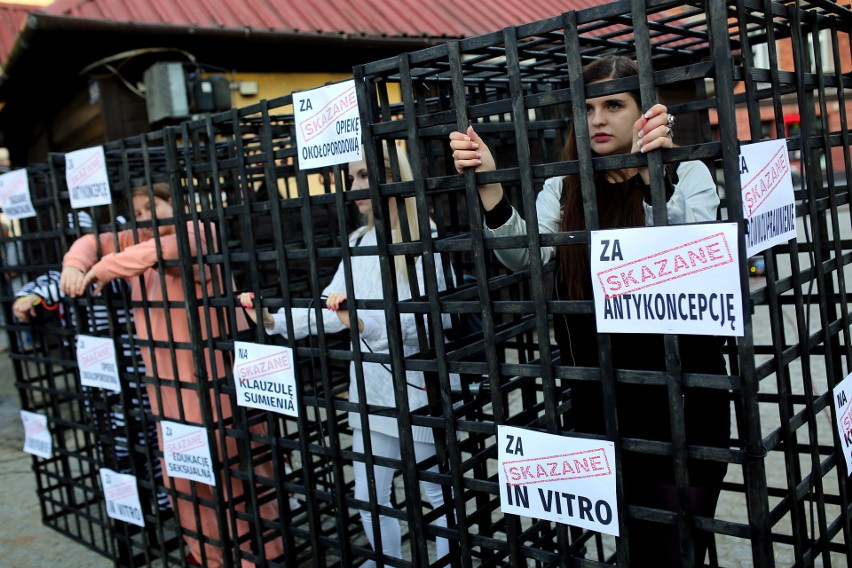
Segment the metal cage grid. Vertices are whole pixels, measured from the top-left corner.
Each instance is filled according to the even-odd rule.
[[[626,514],[679,525],[683,558],[691,563],[693,530],[713,531],[720,554],[744,548],[757,565],[839,563],[850,550],[845,468],[839,465],[831,413],[831,388],[848,373],[849,340],[846,330],[844,238],[849,238],[845,188],[849,164],[844,73],[849,68],[849,10],[834,3],[704,2],[617,2],[357,67],[364,100],[363,120],[374,140],[404,138],[427,163],[420,188],[424,195],[455,191],[471,222],[469,242],[463,246],[471,250],[479,288],[474,305],[482,304],[485,345],[502,345],[490,328],[490,314],[508,308],[490,298],[487,283],[496,278],[488,250],[525,246],[531,250],[530,293],[508,309],[535,317],[537,337],[549,336],[549,318],[590,309],[579,302],[552,301],[546,266],[536,266],[538,246],[584,244],[584,234],[539,234],[533,225],[523,237],[482,239],[476,184],[500,182],[521,214],[534,211],[536,192],[545,178],[632,165],[630,157],[592,157],[587,147],[576,162],[557,161],[568,115],[583,111],[585,98],[606,94],[601,88],[580,82],[580,66],[604,54],[619,53],[638,59],[639,79],[612,87],[612,92],[638,88],[647,102],[658,92],[678,118],[677,149],[646,158],[654,173],[660,164],[700,158],[714,168],[724,200],[720,218],[739,222],[747,235],[740,197],[724,179],[737,180],[739,144],[787,135],[785,115],[801,115],[800,136],[788,136],[788,147],[802,174],[796,193],[800,239],[767,252],[764,286],[742,273],[743,293],[752,300],[746,336],[727,345],[729,377],[691,376],[674,368],[656,377],[602,368],[603,381],[668,384],[672,413],[683,413],[676,398],[682,387],[699,386],[730,390],[736,428],[729,450],[685,446],[682,429],[663,452],[674,454],[676,467],[683,468],[686,454],[731,464],[717,518],[691,518],[682,492],[678,517],[631,506]],[[563,379],[584,371],[560,365],[557,347],[541,342],[525,367],[495,366],[488,368],[492,397],[484,401],[490,412],[479,416],[474,429],[461,419],[457,427],[471,439],[479,435],[493,449],[497,424],[516,424],[553,433],[566,433]],[[616,545],[547,522],[494,515],[495,525],[466,520],[457,504],[464,557],[484,557],[483,563],[518,565],[530,560],[555,565],[567,555],[625,562],[629,551],[629,534]],[[447,133],[472,124],[497,152],[498,170],[487,174],[443,175],[451,172]],[[474,520],[479,512],[500,509],[493,451],[487,479],[462,480],[466,510]],[[480,454],[464,452],[462,441],[448,470],[465,472],[483,461]],[[400,90],[406,112],[393,117],[384,111],[390,84]],[[658,452],[662,449],[642,440],[621,440],[621,451]],[[663,203],[661,178],[652,176],[653,204]],[[667,353],[677,359],[677,342],[667,338]],[[524,376],[540,382],[538,388],[525,392]],[[587,208],[587,226],[596,227],[596,211]],[[488,414],[495,421],[488,427],[481,419]],[[486,354],[483,364],[498,360]]]
[[[847,477],[833,424],[831,388],[849,372],[851,353],[846,285],[850,227],[846,181],[852,174],[846,118],[852,11],[834,2],[624,0],[356,67],[369,189],[349,191],[347,167],[299,171],[290,95],[105,146],[114,205],[89,209],[95,227],[68,226],[63,156],[28,169],[38,216],[27,223],[21,238],[29,278],[60,267],[62,255],[80,235],[95,234],[115,242],[122,231],[158,233],[153,269],[161,280],[179,273],[179,288],[160,287],[162,299],[120,293],[61,300],[68,319],[8,327],[19,342],[13,355],[23,408],[48,414],[57,457],[33,460],[46,524],[127,566],[183,565],[189,552],[181,535],[203,542],[200,562],[216,549],[225,551],[224,565],[352,566],[370,559],[387,566],[562,566],[629,565],[630,533],[618,539],[546,521],[501,514],[496,470],[496,426],[514,425],[555,434],[571,434],[572,396],[566,380],[598,381],[612,394],[619,383],[666,387],[673,425],[671,442],[621,437],[615,427],[615,404],[604,409],[608,437],[621,454],[672,455],[678,502],[672,512],[620,502],[620,515],[677,527],[684,565],[694,565],[696,531],[711,532],[710,564],[749,557],[755,565],[841,565],[851,552]],[[588,232],[540,234],[533,222],[521,237],[484,238],[476,185],[499,181],[521,215],[534,215],[536,193],[546,178],[579,173],[585,193],[591,196],[593,171],[648,164],[656,224],[666,224],[662,165],[701,159],[715,172],[724,204],[719,218],[739,223],[742,252],[748,231],[737,181],[740,143],[784,137],[799,171],[796,192],[799,238],[764,253],[765,276],[751,279],[744,259],[741,269],[746,335],[726,343],[727,377],[682,372],[677,337],[666,337],[667,373],[571,367],[551,337],[552,318],[592,312],[592,302],[552,299],[554,265],[534,261],[541,246],[587,246]],[[559,160],[572,114],[583,113],[586,98],[638,88],[647,107],[659,92],[677,118],[677,149],[648,155],[597,157],[581,144],[578,161]],[[232,368],[237,340],[294,348],[299,417],[239,407]],[[385,311],[388,352],[372,352],[348,334],[325,331],[322,291],[339,266],[351,292],[354,258],[377,254],[381,259],[381,297],[353,300],[350,311]],[[137,435],[167,419],[203,425],[221,478],[214,489],[202,494],[196,484],[173,486],[149,475],[163,456],[161,446]],[[78,385],[72,343],[75,332],[114,337],[131,359],[121,377],[135,389],[116,400]],[[729,393],[734,429],[727,449],[685,444],[682,389],[698,386]],[[107,519],[96,469],[116,466],[115,449],[124,446],[147,500],[145,532]],[[727,464],[728,473],[714,518],[693,515],[687,494],[686,456]],[[454,174],[446,135],[471,123],[490,142],[501,168],[488,174]],[[399,425],[401,459],[374,457],[367,436],[363,452],[354,450],[347,414],[393,416]],[[252,291],[257,305],[285,314],[291,338],[297,309],[314,316],[315,335],[288,341],[245,323],[237,294]],[[402,520],[404,559],[377,556],[365,538],[358,510],[390,516]],[[364,463],[372,486],[372,464],[400,469],[392,507],[380,507],[374,488],[365,502],[353,497],[353,464]],[[636,57],[640,74],[612,85],[582,85],[582,65],[609,52]],[[364,362],[382,363],[394,379],[395,408],[348,402],[352,386],[364,401]],[[131,188],[143,186],[150,201],[158,181],[169,186],[175,219],[137,222],[132,216]],[[372,200],[377,238],[375,247],[351,247],[357,200]],[[510,272],[493,259],[493,250],[528,247],[534,259],[527,270]],[[412,432],[415,427],[431,428],[438,453],[417,463]],[[429,404],[410,408],[409,371],[423,372]],[[422,501],[420,480],[441,485],[445,504],[434,510]],[[397,236],[389,223],[391,208],[404,209],[407,197],[416,203],[417,217],[401,217]],[[144,391],[159,409],[177,393],[176,416],[138,407]],[[414,313],[416,353],[407,355],[402,323]],[[166,313],[166,335],[152,338],[152,312]],[[213,525],[179,523],[181,515],[200,518],[202,510],[212,511]],[[111,314],[103,328],[88,320],[98,305]],[[435,559],[435,539],[450,540],[450,557]],[[588,228],[598,227],[594,200],[585,209]],[[401,152],[411,161],[413,180],[402,179]],[[134,325],[116,318],[119,310],[143,315]],[[192,362],[192,377],[177,372],[180,356]],[[158,505],[158,494],[168,493],[178,512]],[[606,336],[597,343],[604,361],[611,360]],[[127,416],[120,436],[110,416]],[[156,364],[139,373],[142,352]],[[800,115],[796,134],[784,118]],[[24,348],[24,333],[33,335],[33,349]],[[172,233],[176,257],[165,251]]]
[[[73,352],[69,352],[68,342],[74,331],[58,325],[44,325],[40,333],[30,333],[28,326],[12,324],[7,328],[13,345],[13,362],[22,409],[48,416],[54,436],[53,458],[34,460],[33,466],[43,522],[65,535],[94,549],[108,550],[111,543],[109,536],[110,525],[102,511],[97,488],[97,465],[106,461],[96,442],[98,435],[96,428],[84,419],[88,411],[95,407],[95,413],[102,412],[107,403],[107,397],[93,392],[81,393],[76,378]],[[28,170],[33,205],[40,215],[21,228],[22,237],[14,240],[21,267],[4,266],[4,272],[17,273],[21,283],[36,275],[55,267],[62,251],[54,244],[62,233],[55,206],[55,196],[50,165],[44,164]],[[4,286],[3,306],[10,306],[13,299],[11,287]],[[10,309],[5,308],[6,322],[13,322]],[[38,233],[44,237],[34,239]]]

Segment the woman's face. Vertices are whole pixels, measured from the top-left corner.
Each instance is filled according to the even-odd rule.
[[[174,214],[173,208],[170,200],[166,200],[159,197],[154,196],[154,211],[151,210],[151,203],[148,195],[141,193],[133,196],[132,200],[136,222],[148,221],[155,217],[159,220],[172,218]],[[162,225],[158,227],[160,235],[167,235],[174,232],[174,225]],[[147,234],[150,238],[153,234],[152,229],[147,228],[140,230],[143,234]]]
[[[351,190],[361,189],[365,189],[369,187],[367,168],[365,160],[362,160],[349,163],[349,177],[352,181]],[[361,215],[368,215],[372,210],[372,204],[369,198],[355,201]]]
[[[634,124],[641,116],[640,108],[635,98],[630,93],[618,93],[601,97],[586,99],[587,119],[592,150],[600,155],[606,155],[631,152],[633,144]]]

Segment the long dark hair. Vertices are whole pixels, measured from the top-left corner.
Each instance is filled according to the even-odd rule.
[[[644,226],[645,218],[643,203],[643,193],[634,180],[613,183],[607,180],[614,172],[599,171],[594,173],[600,229],[610,228]],[[561,299],[581,300],[591,298],[591,284],[589,276],[588,247],[572,245],[558,248],[559,269],[557,285]],[[579,175],[569,175],[564,178],[561,205],[561,231],[574,231],[586,229]],[[638,69],[634,61],[624,56],[604,56],[585,66],[583,70],[583,78],[585,84],[637,75]],[[575,121],[584,117],[574,117],[569,128],[567,139],[560,158],[564,161],[577,160],[578,156],[574,125]],[[639,92],[629,92],[632,96],[640,106]],[[563,289],[568,295],[562,295]]]

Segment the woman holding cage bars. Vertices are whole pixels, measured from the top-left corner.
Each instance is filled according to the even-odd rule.
[[[659,102],[643,113],[638,92],[621,92],[585,100],[589,140],[577,140],[572,122],[562,154],[563,161],[578,160],[578,145],[589,144],[593,155],[603,156],[672,148],[673,117]],[[604,434],[604,405],[616,405],[619,436],[670,442],[671,436],[666,386],[618,382],[615,401],[603,400],[599,381],[568,381],[574,403],[570,414],[576,432]],[[648,167],[596,171],[594,178],[600,229],[653,225]],[[672,224],[716,221],[719,202],[716,186],[706,166],[695,160],[665,166],[667,220]],[[679,510],[672,457],[622,451],[626,503],[671,511]],[[730,444],[730,413],[728,391],[705,388],[685,388],[686,443],[725,448]],[[538,231],[545,233],[585,230],[583,195],[578,175],[547,179],[536,201]],[[628,529],[631,565],[682,566],[677,526],[629,518]],[[554,316],[555,337],[563,365],[591,367],[600,366],[594,314],[565,314]],[[541,247],[542,262],[557,261],[555,296],[556,300],[591,300],[592,294],[588,249],[584,246]],[[662,334],[614,334],[610,335],[613,368],[665,372],[667,363]],[[689,494],[693,515],[713,517],[727,466],[724,462],[688,459]],[[500,184],[478,186],[485,217],[485,233],[491,236],[526,235],[526,223],[508,201]],[[727,375],[719,337],[682,336],[678,337],[682,372]],[[471,126],[465,131],[449,134],[455,168],[460,173],[469,167],[481,172],[497,169],[490,150]],[[638,75],[637,63],[624,56],[605,56],[583,67],[584,84],[589,84]],[[496,256],[508,269],[517,270],[530,264],[529,249],[495,249]],[[697,531],[695,545],[695,563],[700,566],[711,538],[708,533]]]
[[[362,424],[360,412],[349,412],[349,423],[353,430],[353,452],[365,452],[365,435],[369,432],[372,455],[396,460],[400,459],[399,424],[394,416],[369,415],[367,425]],[[352,327],[349,311],[342,302],[346,302],[345,266],[341,263],[331,281],[322,293],[327,309],[322,311],[322,323],[325,333],[339,332]],[[264,307],[260,318],[267,333],[287,336],[288,313],[294,329],[294,340],[319,332],[315,308],[282,308],[273,315]],[[366,405],[397,408],[392,370],[384,363],[364,362],[362,368]],[[355,255],[350,259],[354,295],[360,299],[384,298],[379,257],[375,255]],[[388,353],[388,342],[386,316],[383,310],[357,309],[360,349],[376,353]],[[397,199],[389,198],[388,203],[389,222],[394,242],[420,240],[414,198],[404,198],[404,210],[411,236],[404,239],[400,226]],[[349,247],[374,247],[377,243],[372,204],[369,199],[355,201],[359,212],[368,221],[349,236]],[[402,558],[400,524],[397,519],[386,515],[378,515],[383,555],[395,558]],[[373,466],[377,505],[390,508],[395,469],[382,466]],[[411,411],[428,403],[423,372],[406,370],[407,396]],[[436,450],[431,429],[420,426],[411,426],[417,463],[435,456]],[[415,314],[401,314],[403,348],[406,356],[417,352],[419,345]],[[353,464],[355,480],[355,499],[369,503],[367,463],[356,460]],[[394,262],[399,301],[412,297],[405,257],[397,256]],[[369,188],[367,163],[363,160],[348,164],[352,190]],[[444,505],[443,489],[438,484],[421,481],[422,490],[435,510]],[[370,509],[362,508],[360,513],[365,532],[372,547],[376,550],[376,540],[373,530],[373,517]],[[359,378],[353,361],[350,373],[349,402],[359,403]],[[397,152],[401,181],[412,180],[411,167],[403,150]],[[257,322],[257,314],[252,293],[247,292],[240,295],[240,300],[250,318]],[[445,538],[436,538],[437,559],[445,558],[450,550]],[[440,255],[435,255],[438,288],[446,289]],[[388,144],[383,144],[384,167],[390,183],[391,164]],[[418,258],[416,268],[419,290],[424,290],[423,262]],[[434,524],[446,527],[446,515],[441,515]],[[450,327],[449,317],[445,317],[444,328]],[[363,567],[375,566],[371,560],[364,563]],[[437,465],[428,470],[437,472]]]
[[[119,342],[123,348],[118,362],[125,364],[120,393],[113,393],[92,387],[81,386],[86,413],[100,435],[106,435],[107,440],[100,444],[106,465],[118,472],[135,475],[146,483],[140,485],[141,507],[150,515],[152,499],[156,501],[156,510],[160,520],[171,517],[171,507],[166,493],[155,489],[162,484],[163,476],[161,463],[149,455],[150,447],[157,443],[157,433],[155,423],[147,417],[151,412],[149,397],[140,380],[145,373],[144,364],[135,363],[142,354],[135,339],[122,332]],[[76,311],[65,309],[61,302],[64,295],[60,289],[60,271],[50,270],[23,285],[15,295],[12,312],[16,319],[39,327],[47,314],[55,313],[64,326],[73,329],[77,327]],[[82,329],[97,334],[109,331],[111,318],[115,318],[118,329],[123,329],[129,316],[132,326],[132,315],[120,306],[94,304],[87,310]],[[82,210],[67,214],[69,226],[92,227],[93,223],[90,215]],[[118,539],[119,562],[123,565],[129,561],[132,553],[125,539]],[[112,297],[117,298],[127,293],[127,284],[121,280],[112,282],[111,291]],[[148,526],[148,546],[159,547],[155,527]],[[132,535],[139,529],[116,520],[116,534],[123,534],[122,525]],[[107,415],[103,414],[103,403],[93,403],[102,396],[108,410]],[[128,407],[140,410],[139,414],[127,411]],[[117,221],[124,224],[124,217],[119,215]],[[153,484],[153,490],[146,489],[146,484]],[[149,469],[148,460],[154,460]]]
[[[178,245],[172,200],[168,183],[155,183],[150,187],[144,185],[132,188],[132,203],[137,222],[146,223],[153,221],[153,226],[119,232],[115,234],[85,235],[74,242],[64,257],[60,283],[61,291],[72,297],[80,296],[93,285],[95,294],[114,279],[123,278],[130,284],[137,337],[151,342],[151,346],[141,349],[145,366],[154,378],[146,384],[153,414],[164,419],[203,426],[202,393],[197,384],[199,375],[214,379],[225,370],[225,360],[220,351],[206,355],[205,369],[196,369],[192,351],[180,345],[190,344],[189,313],[185,306],[185,287],[200,297],[205,293],[212,294],[212,268],[193,265],[194,282],[185,285],[182,266],[161,266],[161,262],[180,258]],[[173,492],[172,504],[193,558],[208,568],[225,565],[225,550],[222,546],[200,540],[221,540],[219,514],[210,504],[216,501],[211,485],[164,475],[164,480]],[[266,560],[283,561],[283,542],[279,535],[268,529],[252,530],[247,520],[231,519],[237,529],[233,538],[244,553],[242,567],[256,566],[247,556],[260,555],[253,545],[260,535]],[[208,242],[208,232],[189,221],[186,228],[191,257],[215,249],[215,243]],[[213,422],[230,420],[234,414],[228,395],[215,396],[215,389],[207,385]],[[215,310],[199,307],[200,328],[215,336],[225,328],[226,322]],[[259,498],[262,491],[258,486],[259,518],[276,523],[279,519],[277,499]],[[239,508],[245,511],[244,494],[249,489],[233,476],[225,491],[228,503],[241,502]],[[220,459],[226,466],[239,455],[236,439],[230,437],[216,445]],[[255,474],[272,481],[274,473],[268,461],[254,466]],[[265,423],[251,429],[253,434],[265,434]],[[237,327],[246,328],[248,322],[238,316]],[[160,449],[164,444],[160,433]]]

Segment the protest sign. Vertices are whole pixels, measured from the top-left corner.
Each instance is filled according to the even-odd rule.
[[[501,512],[548,520],[618,536],[619,530],[616,490],[614,447],[612,442],[553,435],[509,426],[498,426],[498,475],[501,498]]]
[[[161,426],[163,434],[163,446],[164,459],[168,476],[196,481],[215,486],[216,482],[206,428],[167,421],[162,421]]]
[[[101,468],[99,472],[103,488],[106,505],[106,509],[108,517],[143,527],[145,524],[139,497],[136,477],[128,474],[122,474],[106,468]]]
[[[66,168],[66,183],[72,208],[79,208],[110,204],[111,197],[106,165],[105,153],[102,146],[68,152],[65,156]]]
[[[121,390],[114,342],[113,339],[78,334],[76,344],[76,354],[82,385],[110,390],[117,392]]]
[[[848,404],[852,398],[852,373],[835,386],[833,390],[833,394],[835,402],[835,410],[834,414],[835,418],[841,445],[841,450],[845,458],[847,475],[852,474],[852,404]]]
[[[9,220],[20,219],[37,216],[32,203],[30,193],[29,182],[26,169],[18,169],[0,175],[0,206]]]
[[[299,415],[296,394],[296,385],[292,349],[287,347],[240,342],[235,342],[236,355],[233,372],[237,393],[237,401],[239,406],[263,409],[295,417]]]
[[[747,256],[751,256],[796,237],[796,209],[790,164],[785,139],[742,145],[739,164],[744,218],[748,223],[748,231],[746,237]]]
[[[362,160],[360,119],[354,79],[307,91],[293,92],[294,117],[296,124],[296,137],[300,169],[311,169]]]
[[[47,416],[23,410],[19,410],[25,433],[23,451],[30,454],[49,459],[52,455],[52,437],[48,427]]]
[[[610,333],[644,333],[743,336],[743,324],[736,223],[716,223],[591,231],[591,267],[596,319],[598,331]]]

